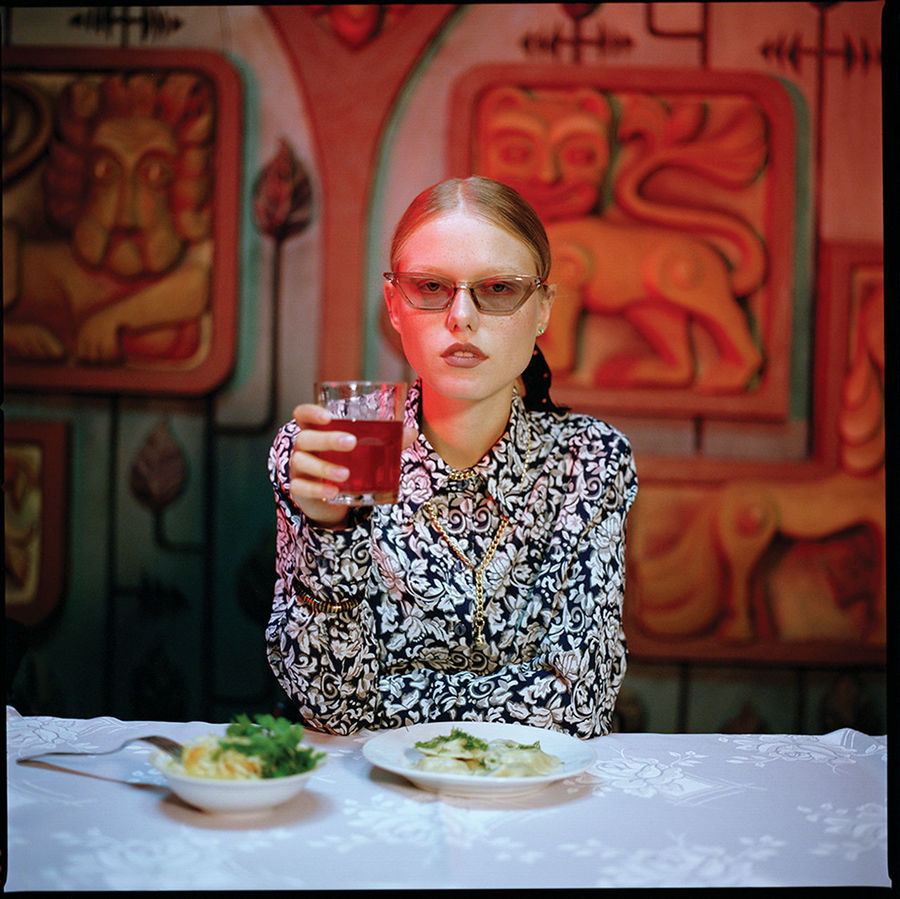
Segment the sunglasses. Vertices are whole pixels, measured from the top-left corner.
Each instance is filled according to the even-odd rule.
[[[430,273],[410,272],[385,272],[384,277],[398,288],[407,303],[415,309],[431,311],[441,311],[449,307],[459,289],[467,290],[479,312],[496,315],[507,315],[519,308],[539,288],[545,286],[540,277],[519,275],[496,276],[472,282],[463,281],[457,282]]]

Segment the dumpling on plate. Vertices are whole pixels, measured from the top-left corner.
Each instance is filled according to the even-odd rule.
[[[471,770],[468,764],[463,760],[449,756],[437,755],[426,755],[416,761],[414,768],[418,770],[443,774],[460,774],[467,775],[471,774]]]
[[[497,776],[538,776],[551,773],[561,765],[560,759],[541,750],[538,743],[533,746],[517,746],[513,748],[504,748],[495,753],[489,752],[484,761],[491,769],[491,773]]]

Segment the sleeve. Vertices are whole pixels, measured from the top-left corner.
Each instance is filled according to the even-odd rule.
[[[486,675],[469,671],[443,672],[422,668],[381,677],[380,727],[397,726],[431,720],[489,720],[515,722],[564,731],[584,739],[609,733],[616,699],[626,669],[626,646],[622,618],[624,592],[626,517],[637,491],[637,478],[630,446],[623,436],[613,431],[598,442],[582,439],[570,450],[569,475],[562,487],[564,497],[534,590],[541,604],[550,611],[544,635],[526,662],[505,665]]]
[[[375,714],[377,663],[370,606],[363,601],[371,567],[368,515],[353,514],[347,527],[339,529],[319,528],[305,518],[292,501],[289,491],[289,459],[298,427],[291,422],[280,430],[269,453],[269,473],[276,501],[276,572],[273,605],[265,635],[268,661],[276,678],[297,707],[305,724],[315,729],[346,734],[372,724]]]
[[[627,651],[622,617],[625,587],[625,554],[627,515],[637,493],[637,478],[630,446],[622,435],[616,435],[614,452],[607,457],[613,464],[601,474],[596,471],[596,461],[584,460],[575,483],[570,485],[556,536],[568,555],[559,569],[559,580],[551,574],[557,594],[554,606],[556,610],[544,649],[535,660],[554,678],[554,700],[550,705],[562,727],[583,738],[609,733],[617,695],[626,671]],[[592,479],[600,485],[599,492],[590,489]],[[580,530],[574,526],[576,521],[583,522]],[[569,534],[578,535],[569,543]]]

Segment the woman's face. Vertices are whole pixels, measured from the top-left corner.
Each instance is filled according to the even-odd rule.
[[[412,308],[392,283],[385,284],[385,295],[392,324],[399,333],[408,362],[422,379],[425,388],[449,399],[477,402],[510,393],[512,385],[529,363],[538,331],[547,325],[555,288],[538,289],[518,309],[508,315],[480,314],[467,290],[458,290],[447,310],[425,311]],[[394,268],[399,272],[423,272],[442,276],[455,282],[470,282],[496,275],[538,275],[536,263],[527,246],[507,231],[463,210],[439,215],[420,226],[408,239]]]

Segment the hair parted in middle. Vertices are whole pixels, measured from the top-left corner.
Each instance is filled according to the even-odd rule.
[[[531,205],[514,189],[496,180],[476,175],[464,179],[454,178],[440,182],[424,190],[412,201],[396,226],[391,247],[390,264],[395,268],[405,243],[420,225],[442,214],[457,211],[467,211],[501,228],[523,242],[528,248],[536,263],[538,277],[545,281],[549,276],[551,263],[550,246],[544,225]]]

